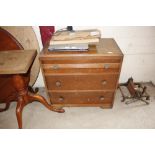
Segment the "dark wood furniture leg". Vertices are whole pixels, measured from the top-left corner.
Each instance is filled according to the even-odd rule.
[[[16,97],[14,93],[11,97],[10,95],[7,99],[5,99],[4,103],[0,103],[1,104],[5,104],[5,107],[4,108],[0,108],[0,112],[2,112],[8,110],[12,101],[14,101],[14,100]]]
[[[22,112],[24,107],[28,104],[34,101],[39,101],[41,103],[47,108],[52,111],[63,113],[65,111],[62,109],[54,109],[54,107],[53,106],[48,104],[44,97],[41,96],[37,94],[35,94],[31,91],[28,90],[28,85],[27,83],[29,82],[25,82],[24,77],[21,73],[21,76],[20,74],[18,75],[13,75],[13,79],[12,77],[14,88],[16,89],[17,95],[17,101],[16,114],[19,128],[21,129],[22,127]]]

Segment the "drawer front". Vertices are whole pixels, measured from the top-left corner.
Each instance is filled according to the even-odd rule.
[[[104,90],[108,89],[113,90],[117,87],[116,86],[118,78],[118,74],[90,74],[88,75],[51,75],[45,76],[45,82],[46,80],[48,90]]]
[[[45,74],[49,74],[52,73],[56,74],[73,73],[118,73],[120,69],[120,63],[89,63],[87,64],[47,64],[42,66]]]
[[[99,91],[100,92],[95,91],[91,92],[93,91],[89,92],[49,92],[49,96],[50,96],[51,103],[56,104],[64,104],[62,105],[69,104],[78,104],[76,105],[83,104],[111,104],[113,100],[114,94],[113,92],[109,92]]]
[[[48,57],[40,58],[41,64],[74,64],[89,63],[120,63],[122,61],[122,57],[120,56],[75,56],[71,55],[73,56],[53,57]]]

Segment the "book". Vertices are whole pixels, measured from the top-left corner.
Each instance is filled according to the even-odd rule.
[[[92,39],[78,39],[70,40],[56,41],[51,40],[50,43],[50,45],[59,45],[62,44],[60,45],[65,44],[78,44],[82,43],[80,44],[85,43],[85,44],[98,43],[99,42],[99,38],[94,38]]]

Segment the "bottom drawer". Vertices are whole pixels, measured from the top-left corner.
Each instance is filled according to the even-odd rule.
[[[49,96],[52,104],[56,105],[67,106],[82,106],[80,105],[87,106],[95,106],[97,104],[99,105],[108,104],[112,105],[114,94],[114,92],[96,91],[84,91],[76,92],[66,91],[64,92],[49,92]]]

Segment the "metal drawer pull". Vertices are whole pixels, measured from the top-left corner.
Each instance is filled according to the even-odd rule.
[[[64,101],[64,99],[61,95],[59,98],[59,101]]]
[[[107,83],[106,79],[105,81],[104,79],[101,83],[103,84],[101,85],[106,85]]]
[[[108,64],[104,64],[104,68],[107,69],[111,66]]]
[[[105,97],[104,99],[104,96],[101,96],[100,99],[100,101],[104,101]]]
[[[58,65],[54,65],[53,64],[52,69],[56,70],[60,68],[59,67]]]
[[[61,82],[60,81],[56,81],[56,86],[59,87],[61,86]]]

